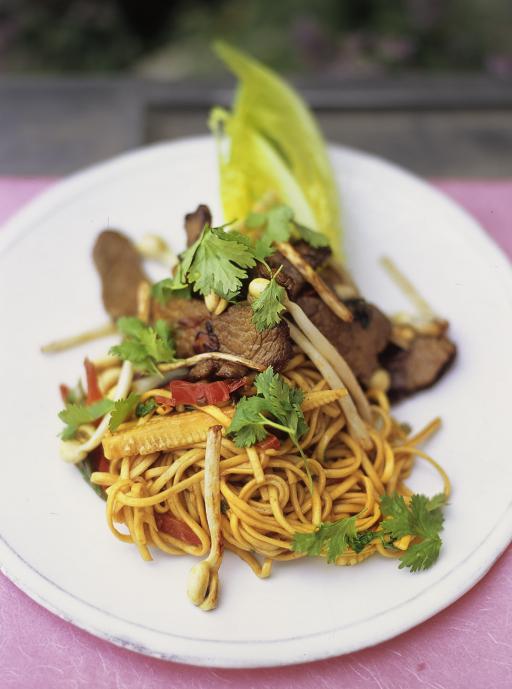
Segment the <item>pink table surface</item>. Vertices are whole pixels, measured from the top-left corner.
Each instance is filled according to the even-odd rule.
[[[330,660],[283,668],[254,670],[226,670],[197,668],[151,659],[111,645],[61,620],[31,600],[0,574],[0,688],[5,689],[78,689],[82,687],[130,689],[217,689],[228,687],[239,689],[333,689],[339,687],[350,689],[488,689],[512,689],[512,547],[510,547],[481,582],[449,608],[409,632],[373,648]],[[512,181],[480,181],[438,180],[433,183],[469,210],[510,256],[512,252]],[[45,189],[53,181],[42,179],[0,178],[0,223],[31,198]]]

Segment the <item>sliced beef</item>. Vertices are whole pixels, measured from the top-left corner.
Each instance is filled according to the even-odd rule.
[[[253,314],[252,307],[247,303],[240,303],[231,306],[223,313],[213,319],[213,328],[219,342],[219,351],[241,356],[266,366],[271,366],[277,371],[281,370],[291,357],[292,347],[288,325],[284,320],[276,326],[258,333],[252,321]]]
[[[360,296],[357,287],[349,275],[341,269],[328,264],[319,270],[319,275],[323,280],[341,300],[351,299]]]
[[[355,319],[350,323],[343,322],[334,314],[314,292],[309,291],[298,298],[298,303],[312,322],[338,350],[345,359],[358,379],[364,384],[368,384],[372,374],[379,366],[378,355],[386,346],[389,340],[391,329],[390,323],[386,316],[375,306],[362,299],[354,299],[345,301],[346,306],[351,310]]]
[[[218,341],[218,351],[235,355],[250,359],[265,366],[271,366],[277,371],[281,370],[292,355],[292,344],[287,323],[283,321],[273,328],[258,332],[252,322],[253,311],[250,305],[246,303],[239,303],[231,306],[222,314],[211,319],[213,332]],[[199,364],[190,371],[190,377],[195,380],[208,377],[233,378],[242,377],[248,371],[238,363],[210,360]]]
[[[382,364],[390,374],[391,380],[391,392],[394,398],[402,397],[431,386],[439,379],[452,363],[456,354],[456,347],[445,335],[437,336],[418,335],[412,341],[408,349],[403,349],[391,343],[381,356]]]
[[[137,314],[137,290],[140,282],[147,279],[142,267],[142,262],[140,256],[131,240],[123,234],[113,229],[107,229],[100,233],[93,248],[93,259],[100,276],[102,285],[102,297],[105,308],[109,315],[114,319],[124,316],[132,316]]]
[[[185,215],[185,228],[187,236],[187,245],[190,246],[198,239],[205,225],[211,226],[212,220],[212,216],[209,207],[203,204],[200,204],[193,213],[189,213]]]
[[[218,348],[218,343],[212,331],[208,329],[210,314],[206,308],[204,300],[194,299],[172,298],[162,305],[154,300],[152,307],[152,320],[165,319],[173,328],[176,345],[176,352],[178,357],[185,358],[204,351],[213,351]]]
[[[295,299],[307,283],[297,269],[278,251],[265,259],[274,272],[282,265],[282,268],[277,277],[277,281],[286,289],[290,298]],[[329,257],[332,251],[327,247],[315,248],[303,241],[299,241],[293,245],[299,254],[315,269],[323,265]],[[258,263],[255,269],[255,277],[268,277],[268,272],[262,264]]]

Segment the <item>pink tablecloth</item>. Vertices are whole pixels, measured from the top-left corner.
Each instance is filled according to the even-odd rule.
[[[88,634],[59,619],[35,603],[0,574],[0,688],[5,689],[79,689],[83,687],[137,689],[219,689],[223,687],[289,689],[345,688],[350,689],[488,689],[510,689],[512,685],[512,548],[509,548],[483,580],[471,591],[445,611],[410,632],[374,648],[330,660],[286,668],[255,670],[223,670],[196,668],[150,659],[113,646]],[[437,181],[436,185],[472,212],[501,246],[512,256],[512,181],[481,182],[451,181]],[[0,178],[0,223],[31,197],[43,190],[51,181]]]

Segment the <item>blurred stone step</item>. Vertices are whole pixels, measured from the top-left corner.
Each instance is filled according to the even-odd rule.
[[[376,153],[427,176],[503,177],[512,176],[512,82],[477,76],[453,75],[448,77],[412,76],[381,80],[335,81],[318,78],[314,83],[302,80],[296,83],[314,109],[325,135],[332,141]],[[62,175],[146,143],[205,133],[207,113],[213,104],[229,105],[233,90],[228,83],[197,82],[177,83],[150,82],[126,78],[4,78],[0,78],[0,174],[27,175]]]

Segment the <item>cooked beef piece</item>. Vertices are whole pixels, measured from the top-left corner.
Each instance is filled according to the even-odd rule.
[[[173,328],[176,345],[176,352],[178,357],[185,358],[204,351],[211,351],[217,347],[217,341],[210,342],[207,325],[210,315],[202,299],[171,298],[163,305],[154,300],[152,307],[152,320],[165,319]],[[210,347],[205,345],[208,340]],[[213,332],[210,337],[214,337]]]
[[[197,353],[201,353],[219,351],[219,341],[213,329],[212,321],[208,320],[204,322],[204,328],[196,334],[194,345],[194,351]]]
[[[372,374],[379,366],[378,355],[387,345],[391,330],[391,325],[387,318],[378,308],[362,299],[353,299],[345,301],[346,306],[350,309],[354,316],[354,320],[350,323],[342,321],[334,314],[314,292],[309,291],[298,298],[298,303],[312,322],[338,350],[345,359],[358,379],[364,384],[368,384]]]
[[[299,272],[280,252],[276,252],[266,259],[273,271],[277,270],[282,264],[283,267],[277,277],[278,283],[285,287],[290,298],[295,299],[305,285],[307,283]],[[331,253],[330,249],[326,247],[314,248],[302,240],[294,244],[294,247],[311,266],[316,269],[325,263]],[[268,277],[268,272],[262,264],[258,263],[254,271],[256,277]]]
[[[282,322],[277,326],[259,333],[252,322],[253,311],[249,304],[243,303],[232,305],[221,315],[214,317],[209,313],[202,300],[173,298],[163,305],[153,302],[151,320],[164,319],[174,328],[177,356],[185,358],[200,353],[211,351],[219,351],[251,359],[266,366],[273,366],[275,370],[280,370],[291,357],[292,347],[287,323]],[[196,365],[191,369],[189,377],[196,380],[214,376],[222,378],[240,378],[248,371],[245,367],[232,362],[217,360],[209,360]]]
[[[359,292],[349,274],[328,264],[319,270],[319,275],[338,297],[343,300],[351,298],[355,298],[359,296]]]
[[[402,397],[433,385],[450,366],[456,356],[456,347],[445,335],[437,336],[418,335],[412,341],[408,349],[403,349],[391,343],[382,354],[380,358],[383,366],[389,372],[391,379],[391,393],[394,398]]]
[[[189,213],[185,215],[185,228],[187,236],[187,246],[191,246],[199,237],[205,225],[211,225],[212,219],[210,209],[205,205],[201,203],[193,213]]]
[[[140,256],[130,239],[118,231],[111,229],[107,229],[100,233],[93,248],[93,259],[100,276],[102,284],[102,297],[105,308],[109,315],[114,319],[124,316],[132,316],[137,314],[137,290],[140,282],[147,279],[143,270]]]
[[[292,343],[290,338],[288,324],[283,320],[276,326],[258,333],[252,321],[253,313],[251,306],[247,303],[240,303],[231,306],[223,313],[213,319],[213,328],[219,342],[219,351],[229,353],[250,359],[265,366],[271,366],[277,371],[281,370],[291,357],[292,351]]]

